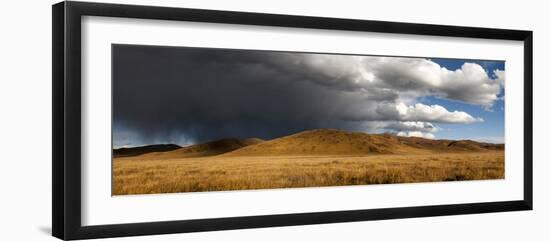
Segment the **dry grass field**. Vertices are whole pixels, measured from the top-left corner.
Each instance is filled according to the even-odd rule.
[[[315,129],[266,141],[255,138],[241,139],[229,138],[183,147],[172,145],[155,145],[114,150],[113,167],[113,195],[213,191],[331,186],[424,182],[494,179],[504,178],[504,145],[483,143],[467,140],[434,140],[412,137],[402,137],[384,134],[370,134],[330,129]]]
[[[156,159],[146,155],[130,157],[113,158],[113,195],[212,191],[306,187],[399,183],[499,179],[504,178],[504,150],[488,150],[488,151],[444,153],[394,154],[377,154],[357,156],[329,155],[317,156],[240,156],[222,155],[202,157]]]

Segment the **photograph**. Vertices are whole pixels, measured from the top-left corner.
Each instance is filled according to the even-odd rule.
[[[112,196],[125,195],[296,188],[505,179],[505,60],[498,60],[412,56],[390,56],[342,53],[327,53],[194,47],[111,44],[112,70]]]

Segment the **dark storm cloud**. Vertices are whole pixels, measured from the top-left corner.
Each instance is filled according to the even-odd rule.
[[[339,128],[351,130],[360,130],[366,121],[407,121],[426,120],[436,122],[468,122],[476,119],[463,112],[449,112],[441,106],[407,106],[400,102],[398,88],[392,88],[403,84],[398,79],[412,81],[407,74],[394,73],[388,76],[368,70],[369,63],[376,60],[367,57],[236,50],[115,45],[113,49],[113,112],[115,145],[117,141],[117,132],[120,137],[141,138],[143,143],[162,142],[198,142],[227,137],[256,137],[268,139],[314,128]],[[422,91],[421,82],[406,84]],[[426,118],[421,115],[434,115],[438,118]],[[377,71],[381,72],[384,66],[379,64]]]
[[[291,55],[266,52],[259,52],[206,49],[115,46],[113,50],[114,59],[113,91],[114,117],[115,127],[121,126],[137,132],[145,139],[156,140],[161,136],[167,136],[173,133],[181,133],[187,139],[196,142],[225,137],[258,137],[267,139],[292,133],[305,129],[340,126],[347,119],[356,119],[369,110],[362,105],[370,99],[382,100],[387,99],[393,101],[397,96],[392,93],[371,94],[366,92],[357,94],[348,94],[342,89],[353,89],[345,86],[339,86],[335,89],[324,87],[342,82],[319,81],[324,78],[321,74],[309,72],[298,64],[288,64],[296,62]],[[321,85],[311,84],[317,80]]]

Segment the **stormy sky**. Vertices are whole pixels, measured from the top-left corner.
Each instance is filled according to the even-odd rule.
[[[255,137],[265,139],[270,139],[313,128],[331,128],[372,133],[390,132],[404,136],[419,136],[428,138],[471,139],[494,142],[502,142],[504,131],[504,61],[492,61],[390,57],[220,49],[123,45],[113,45],[112,51],[113,71],[113,147],[134,146],[162,143],[186,145],[229,137],[242,138]]]

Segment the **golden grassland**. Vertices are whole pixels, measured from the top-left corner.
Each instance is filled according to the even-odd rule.
[[[205,157],[162,159],[145,158],[141,156],[113,158],[113,195],[168,193],[209,191],[309,187],[377,184],[450,181],[494,179],[504,179],[504,150],[492,150],[478,152],[455,152],[408,154],[397,154],[346,156],[342,155],[332,156],[228,156],[224,155]]]

